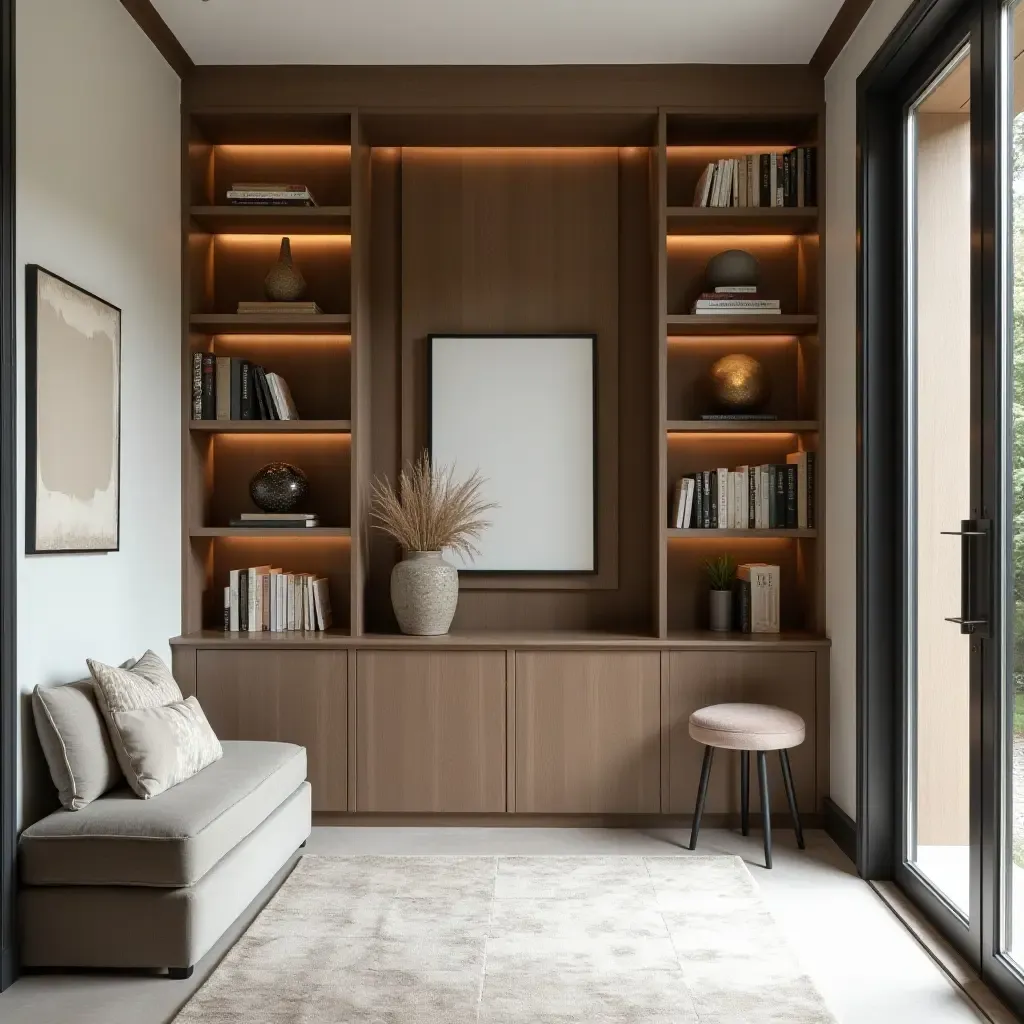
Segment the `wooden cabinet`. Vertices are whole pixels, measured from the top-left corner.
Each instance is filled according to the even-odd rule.
[[[295,743],[306,747],[314,812],[344,812],[347,808],[347,732],[348,706],[347,655],[345,651],[224,650],[199,650],[196,655],[196,694],[214,730],[221,739],[272,740]]]
[[[802,715],[807,729],[805,743],[789,752],[800,811],[809,814],[818,810],[818,792],[828,781],[818,779],[816,771],[817,722],[819,705],[816,682],[816,654],[811,652],[731,652],[699,651],[670,653],[667,703],[669,756],[668,813],[693,813],[704,747],[689,738],[688,719],[693,711],[712,704],[743,702],[772,704]],[[716,752],[706,806],[707,813],[739,812],[739,754],[725,750]],[[777,753],[767,754],[772,811],[789,811]],[[755,758],[751,758],[751,812],[757,814],[759,807]]]
[[[515,654],[516,760],[516,811],[540,813],[657,813],[660,809],[660,655],[656,652],[541,652]]]
[[[424,652],[361,651],[357,654],[356,741],[356,810],[363,812],[502,812],[506,810],[506,657],[504,651]]]

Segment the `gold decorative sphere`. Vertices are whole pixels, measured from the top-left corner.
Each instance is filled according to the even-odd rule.
[[[710,370],[711,391],[716,402],[723,410],[740,413],[756,410],[769,396],[769,382],[763,366],[758,360],[748,355],[736,353],[724,356],[714,363]]]

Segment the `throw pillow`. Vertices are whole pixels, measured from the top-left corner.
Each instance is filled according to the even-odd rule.
[[[127,763],[125,774],[132,789],[141,797],[148,799],[188,779],[223,755],[222,747],[194,696],[165,706],[111,712]]]
[[[86,661],[93,678],[95,695],[109,732],[116,758],[127,779],[131,782],[132,766],[120,737],[114,715],[120,712],[142,710],[182,702],[183,696],[170,671],[161,659],[153,651],[148,651],[129,668],[116,668],[92,659]]]
[[[123,777],[95,696],[91,678],[63,685],[36,686],[32,698],[33,713],[39,739],[62,806],[70,811],[80,810],[118,784]]]

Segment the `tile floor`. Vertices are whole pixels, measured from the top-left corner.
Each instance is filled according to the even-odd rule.
[[[841,1024],[954,1024],[984,1020],[870,888],[856,877],[849,862],[823,832],[808,831],[808,850],[798,851],[791,835],[779,829],[776,835],[774,871],[763,870],[759,837],[708,829],[702,831],[699,852],[739,854],[748,863],[766,902]],[[315,828],[305,852],[312,855],[415,854],[664,854],[679,851],[688,834],[685,830],[634,831],[630,830],[524,828],[325,828]],[[166,1024],[209,973],[245,924],[241,922],[198,966],[190,982],[141,975],[45,974],[25,976],[0,997],[0,1022],[15,1024]]]

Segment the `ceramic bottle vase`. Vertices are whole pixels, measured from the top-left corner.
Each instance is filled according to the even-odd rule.
[[[456,610],[459,592],[458,570],[444,561],[440,551],[407,551],[403,560],[393,567],[391,578],[391,598],[400,629],[406,635],[442,635],[448,632]]]
[[[266,297],[272,301],[287,302],[299,300],[306,290],[306,282],[300,271],[294,266],[291,253],[290,238],[284,237],[281,242],[279,257],[267,276],[264,283]]]

